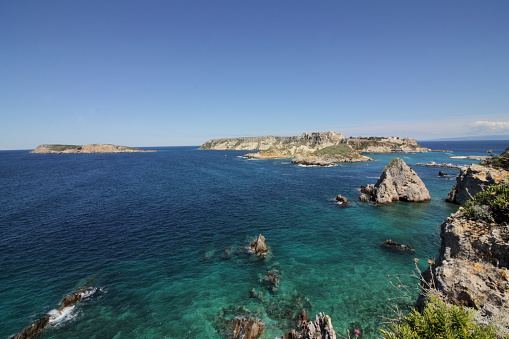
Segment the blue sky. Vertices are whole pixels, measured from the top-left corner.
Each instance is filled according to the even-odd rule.
[[[509,134],[509,0],[445,0],[370,0],[343,1],[339,0],[263,0],[71,1],[6,0],[0,3],[0,149],[30,149],[44,143],[80,144],[105,143],[134,146],[198,145],[211,138],[266,135],[299,135],[304,132],[333,130],[348,135],[415,137],[420,140],[455,136]]]

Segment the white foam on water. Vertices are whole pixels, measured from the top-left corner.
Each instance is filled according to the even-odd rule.
[[[74,305],[65,308],[60,311],[56,309],[51,310],[48,314],[50,318],[49,323],[53,325],[57,325],[67,321],[70,320],[74,319],[76,316],[75,312],[72,311],[76,308],[75,307]]]

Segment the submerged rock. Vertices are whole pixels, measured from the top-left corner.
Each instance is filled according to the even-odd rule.
[[[270,292],[275,292],[278,290],[280,283],[280,273],[277,269],[272,269],[267,271],[264,277],[262,282],[267,288]]]
[[[376,184],[372,184],[361,187],[361,195],[359,198],[360,201],[372,201],[379,204],[388,203],[395,201],[420,202],[427,201],[431,199],[428,189],[426,187],[415,171],[400,158],[394,158],[384,169]]]
[[[414,249],[414,247],[407,245],[402,244],[397,242],[391,241],[393,240],[387,239],[383,245],[384,246],[389,248],[393,248],[407,250],[413,251]]]
[[[483,190],[483,188],[493,184],[509,181],[509,171],[475,164],[469,166],[463,167],[456,178],[456,183],[449,193],[445,201],[458,204],[463,204],[477,193]]]
[[[251,251],[258,256],[264,258],[266,257],[268,253],[268,249],[266,243],[265,237],[264,236],[260,234],[250,245],[249,247],[250,251]]]

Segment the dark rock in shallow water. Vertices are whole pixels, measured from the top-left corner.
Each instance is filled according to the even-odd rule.
[[[262,283],[267,287],[270,292],[275,292],[278,290],[280,283],[280,273],[279,271],[275,269],[270,269],[272,270],[267,271],[263,279]]]
[[[260,234],[250,245],[249,249],[255,254],[260,257],[264,258],[266,257],[268,253],[268,249],[266,243],[265,237],[264,236]]]
[[[448,175],[444,172],[443,171],[439,171],[438,175],[441,176],[446,176]]]
[[[407,245],[401,244],[397,242],[395,242],[389,239],[388,241],[387,239],[383,245],[384,247],[400,249],[413,251],[414,249],[414,247]]]
[[[27,327],[22,331],[18,334],[12,337],[11,339],[29,339],[34,338],[40,333],[41,333],[48,324],[50,319],[49,317],[43,317],[31,325]]]

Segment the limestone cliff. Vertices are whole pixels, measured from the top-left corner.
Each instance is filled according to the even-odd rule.
[[[426,281],[426,286],[437,290],[443,294],[449,303],[471,307],[480,311],[480,322],[494,324],[500,334],[509,334],[509,228],[505,225],[478,220],[473,220],[465,216],[464,211],[461,207],[458,212],[452,215],[441,224],[441,247],[439,257],[424,274]]]
[[[356,138],[348,138],[348,144],[352,146],[354,150],[359,152],[374,153],[405,152],[427,152],[431,149],[421,147],[415,139],[410,138],[388,137],[360,137]]]
[[[263,151],[272,150],[274,157],[290,157],[296,154],[310,153],[326,147],[346,142],[346,138],[342,133],[330,132],[319,132],[315,133],[304,133],[300,136],[279,137],[277,136],[253,137],[216,139],[211,140],[203,144],[199,149],[230,150],[256,150]],[[270,151],[265,156],[270,157]]]
[[[456,183],[447,196],[446,201],[458,204],[463,204],[473,196],[484,188],[492,184],[509,181],[509,171],[481,165],[474,164],[462,168],[456,179]]]
[[[399,201],[418,202],[427,201],[431,199],[429,192],[424,184],[415,171],[400,158],[394,158],[384,169],[376,184],[370,184],[361,188],[362,195],[358,199],[362,201],[372,201],[376,203],[389,203],[395,201]]]
[[[81,146],[79,145],[50,145],[44,144],[46,145],[40,145],[34,150],[28,153],[38,153],[42,154],[53,153],[122,153],[145,152],[156,152],[153,150],[144,150],[137,148],[107,144],[89,144]]]

